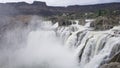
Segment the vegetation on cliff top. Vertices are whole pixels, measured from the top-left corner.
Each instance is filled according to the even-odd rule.
[[[91,27],[94,27],[96,31],[97,30],[104,30],[113,28],[115,26],[120,24],[119,22],[120,20],[120,10],[113,10],[115,11],[109,10],[99,10],[95,12],[81,13],[64,13],[61,15],[56,15],[48,18],[51,20],[55,23],[56,22],[58,22],[62,24],[64,22],[69,24],[68,21],[71,20],[79,20],[79,22],[82,26],[83,25],[86,23],[85,20],[86,19],[94,19],[96,20],[91,23]]]

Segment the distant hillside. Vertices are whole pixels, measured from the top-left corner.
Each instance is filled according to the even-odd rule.
[[[120,10],[120,3],[108,3],[102,4],[88,5],[74,5],[66,7],[61,7],[51,6],[47,6],[45,2],[34,1],[32,4],[30,4],[23,2],[8,3],[0,3],[0,15],[17,15],[21,14],[28,15],[41,15],[46,16],[57,15],[65,13],[80,13],[91,12],[95,12],[99,10],[113,10],[111,11],[116,10]]]

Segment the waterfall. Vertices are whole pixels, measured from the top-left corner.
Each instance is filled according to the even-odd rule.
[[[97,68],[103,64],[107,63],[111,57],[115,55],[116,53],[120,51],[120,49],[118,49],[120,46],[120,35],[119,31],[120,32],[119,28],[120,28],[119,26],[114,28],[110,30],[104,31],[93,31],[92,28],[87,27],[90,23],[89,21],[85,26],[75,25],[74,26],[75,27],[79,27],[76,31],[72,31],[71,30],[72,29],[66,30],[67,29],[73,27],[73,26],[74,25],[72,25],[68,27],[64,27],[64,31],[63,28],[60,27],[62,30],[63,31],[59,34],[62,35],[62,32],[68,31],[71,31],[70,33],[71,33],[68,38],[68,36],[67,35],[66,46],[68,46],[70,48],[74,49],[74,50],[76,54],[76,58],[78,58],[80,64],[80,68]]]
[[[58,24],[52,25],[53,24],[49,21],[42,21],[44,22],[40,22],[40,25],[36,25],[38,26],[33,30],[29,32],[27,38],[25,42],[24,47],[18,49],[9,54],[10,56],[6,59],[9,59],[5,61],[4,60],[5,64],[0,65],[0,68],[78,68],[78,62],[76,61],[74,52],[69,50],[68,48],[64,47],[64,46],[63,42],[59,39],[56,33],[56,29],[58,26]]]
[[[6,48],[5,50],[0,52],[1,53],[0,62],[0,68],[100,68],[98,67],[108,62],[116,53],[120,51],[120,34],[119,30],[120,28],[119,26],[114,28],[110,30],[102,31],[94,31],[93,28],[90,28],[90,22],[89,22],[84,26],[78,24],[78,23],[67,26],[59,26],[58,23],[52,24],[52,22],[48,21],[37,21],[40,22],[35,25],[34,26],[34,29],[28,31],[25,36],[21,36],[21,38],[23,37],[27,38],[23,40],[20,43],[16,42],[12,42],[13,44],[16,43],[17,43],[19,44],[15,44],[17,46],[24,46],[16,49],[17,50],[9,51]],[[13,39],[15,39],[13,41],[18,38],[16,36],[12,34]],[[7,39],[7,37],[12,36],[8,34],[6,35],[5,35]],[[11,42],[10,39],[12,37],[10,37],[8,41]],[[33,27],[33,26],[29,26],[32,27]]]

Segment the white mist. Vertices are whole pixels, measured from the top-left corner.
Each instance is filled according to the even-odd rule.
[[[50,29],[53,27],[51,23],[49,22],[44,22],[44,24],[42,23],[41,25],[42,27],[30,32],[28,35],[27,41],[25,47],[20,49],[21,50],[17,50],[10,59],[8,64],[3,68],[9,68],[7,67],[12,68],[77,68],[78,64],[76,60],[75,59],[74,52],[70,51],[69,49],[65,48],[61,41],[57,38],[55,31],[52,31],[55,29]]]

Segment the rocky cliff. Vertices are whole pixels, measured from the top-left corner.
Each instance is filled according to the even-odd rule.
[[[49,16],[59,14],[57,15],[64,13],[75,13],[82,12],[80,13],[85,12],[94,12],[100,10],[106,10],[104,9],[111,10],[120,10],[120,3],[111,3],[103,4],[89,5],[76,5],[65,7],[59,7],[51,6],[47,6],[45,2],[34,1],[32,4],[24,3],[26,2],[11,3],[0,3],[0,15],[13,15],[22,14],[31,15],[35,14],[33,15],[38,15]]]

